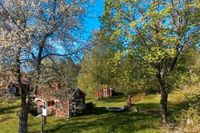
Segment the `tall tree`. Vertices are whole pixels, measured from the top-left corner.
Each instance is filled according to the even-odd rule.
[[[104,69],[106,65],[105,63],[107,58],[106,57],[108,53],[108,48],[107,48],[100,43],[98,32],[95,32],[91,41],[91,45],[93,48],[88,52],[86,54],[82,62],[81,63],[81,69],[80,74],[78,77],[78,85],[86,91],[86,92],[91,93],[97,91],[100,86],[98,85],[105,83],[108,78],[106,74],[105,73],[105,69]]]
[[[46,58],[50,58],[53,63],[54,56],[61,57],[66,57],[74,54],[82,50],[85,45],[77,46],[85,43],[81,42],[81,35],[80,33],[83,29],[82,25],[86,11],[88,6],[90,6],[90,1],[80,0],[72,0],[68,1],[64,0],[32,0],[28,1],[8,0],[2,0],[0,3],[0,28],[1,32],[0,39],[1,63],[4,65],[1,70],[2,71],[6,69],[12,73],[15,73],[14,77],[21,87],[23,92],[21,107],[19,127],[19,133],[27,133],[28,113],[29,102],[30,100],[29,92],[24,91],[25,89],[21,81],[23,76],[23,72],[31,72],[32,76],[31,77],[35,87],[33,88],[38,88],[40,81],[41,70],[43,62]],[[29,97],[27,102],[26,98],[27,95]]]
[[[81,63],[81,72],[78,78],[78,85],[90,94],[95,92],[99,87],[100,89],[102,85],[108,85],[114,89],[116,91],[120,92],[124,92],[125,94],[141,92],[141,91],[150,86],[150,81],[155,78],[150,78],[148,77],[152,75],[149,67],[143,63],[143,67],[140,67],[142,62],[138,61],[134,56],[134,53],[129,50],[131,49],[120,49],[116,47],[106,45],[110,42],[107,42],[104,38],[103,40],[104,36],[103,36],[98,32],[96,32],[93,36],[93,41],[92,39],[91,45],[93,46],[92,50],[87,53]],[[145,73],[147,70],[147,68],[149,73]]]
[[[168,96],[169,90],[171,86],[168,77],[173,75],[179,62],[180,58],[183,54],[186,49],[195,44],[199,44],[199,34],[200,30],[199,23],[199,11],[200,7],[198,1],[198,0],[187,1],[183,0],[175,0],[161,1],[155,0],[151,1],[145,0],[122,0],[118,1],[107,0],[105,3],[105,10],[103,15],[101,19],[103,24],[101,28],[102,33],[108,41],[110,45],[116,46],[123,49],[127,46],[132,49],[135,54],[136,59],[137,59],[148,64],[156,71],[155,76],[158,82],[161,96],[160,103],[160,109],[163,125],[168,123],[167,117],[168,115],[167,110]]]

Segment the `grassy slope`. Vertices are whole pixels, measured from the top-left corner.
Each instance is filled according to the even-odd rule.
[[[18,122],[17,117],[17,113],[19,110],[19,106],[20,104],[18,99],[16,102],[11,104],[12,103],[7,104],[9,103],[1,103],[0,106],[0,133],[13,133],[17,132],[17,124]]]
[[[96,106],[93,113],[88,115],[74,117],[69,119],[64,119],[56,118],[53,116],[47,118],[47,124],[45,128],[46,132],[53,133],[92,133],[160,133],[165,132],[161,128],[159,113],[156,113],[152,115],[142,113],[132,112],[128,112],[114,113],[108,112],[102,107],[117,106],[124,106],[126,103],[126,98],[117,96],[119,97],[108,98],[103,101],[98,101],[92,98],[91,98],[86,101],[92,101]],[[17,127],[18,122],[16,113],[19,109],[18,106],[19,102],[11,105],[5,104],[0,105],[0,133],[17,133]],[[159,104],[159,96],[155,95],[149,95],[142,100],[137,102],[135,106],[153,110],[158,112],[159,107],[158,102]],[[34,117],[30,115],[29,120],[29,132],[34,133],[38,133],[40,129],[40,117]],[[173,108],[175,106],[169,105]]]

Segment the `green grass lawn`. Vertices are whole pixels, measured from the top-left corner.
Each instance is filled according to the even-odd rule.
[[[104,107],[117,106],[124,106],[126,103],[126,98],[122,96],[116,96],[111,98],[107,98],[102,101],[98,101],[94,98],[88,98],[86,102],[92,101],[96,105],[94,109],[93,113],[85,115],[69,118],[71,119],[64,119],[58,118],[51,116],[47,118],[47,124],[45,127],[45,131],[48,133],[164,133],[164,128],[163,130],[160,123],[159,104],[159,95],[147,95],[142,100],[137,102],[134,106],[141,107],[149,110],[153,110],[158,112],[153,115],[135,112],[134,111],[130,112],[122,112],[114,113],[106,111]],[[1,104],[0,109],[0,133],[17,133],[18,123],[17,113],[19,109],[19,101],[13,104]],[[41,117],[34,117],[29,114],[29,133],[40,133],[40,125]],[[175,106],[169,105],[173,108]]]

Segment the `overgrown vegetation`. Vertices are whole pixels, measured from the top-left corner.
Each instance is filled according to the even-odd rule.
[[[183,132],[199,132],[200,116],[200,49],[200,0],[116,0],[104,0],[104,11],[100,19],[101,23],[100,30],[94,31],[91,36],[91,40],[87,39],[84,28],[85,24],[84,22],[93,3],[88,0],[32,0],[28,1],[8,0],[1,0],[0,5],[0,88],[4,88],[0,91],[0,119],[2,123],[0,126],[3,132],[17,132],[17,122],[18,124],[18,133],[38,132],[39,128],[40,118],[27,115],[31,113],[36,116],[36,108],[32,103],[34,95],[43,86],[48,86],[54,83],[59,84],[59,88],[64,89],[68,87],[80,87],[83,91],[87,93],[88,101],[87,108],[90,110],[83,116],[79,116],[68,120],[49,117],[46,131],[51,132],[65,132],[66,130],[70,132],[116,132],[122,133],[141,132],[162,132],[160,122],[166,127]],[[125,106],[126,96],[131,94],[133,97],[132,101],[134,105],[132,112],[110,113],[106,111],[106,107],[113,106]],[[108,98],[102,99],[102,101],[97,101],[94,97],[97,91],[105,86],[109,86],[115,91],[124,94]],[[19,85],[21,96],[21,100],[6,94],[6,87],[12,83]],[[15,128],[7,128],[10,124]],[[15,120],[19,116],[19,121]]]

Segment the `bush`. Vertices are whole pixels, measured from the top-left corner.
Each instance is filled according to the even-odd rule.
[[[186,90],[185,89],[185,94],[184,94],[189,105],[191,107],[198,110],[200,113],[200,91],[199,87],[195,86],[191,86],[191,87]]]
[[[83,112],[87,114],[88,113],[93,113],[95,105],[96,104],[94,104],[92,102],[86,103],[86,110]]]
[[[87,103],[86,104],[86,110],[92,110],[94,107],[96,105],[91,102]]]
[[[186,95],[184,91],[180,89],[177,89],[175,90],[170,93],[170,98],[168,99],[172,101],[171,102],[175,103],[173,104],[178,104],[183,103],[188,104],[188,99],[186,98],[187,94]]]
[[[133,95],[131,99],[133,104],[134,103],[135,103],[144,99],[145,95],[145,93],[138,93],[140,94]]]
[[[148,94],[155,94],[160,93],[160,90],[157,88],[149,88],[145,90],[145,93]]]
[[[198,110],[194,108],[191,108],[191,107],[187,110],[185,110],[181,111],[181,115],[175,119],[177,120],[179,129],[183,132],[199,133],[200,131],[200,114]]]
[[[32,103],[29,110],[29,113],[33,115],[33,116],[37,116],[38,115],[37,106],[33,103]]]
[[[5,103],[12,104],[16,103],[17,99],[15,96],[11,95],[5,95],[1,97],[0,98],[0,102],[1,104]]]

